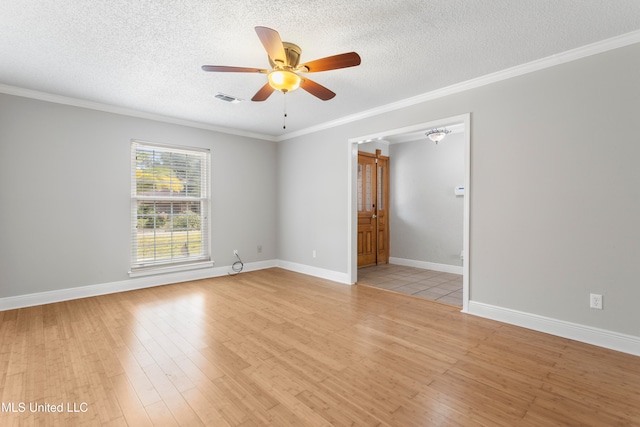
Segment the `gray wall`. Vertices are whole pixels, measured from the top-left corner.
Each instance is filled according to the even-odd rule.
[[[343,134],[337,129],[309,135],[302,138],[280,142],[278,152],[278,259],[285,261],[345,273],[347,269],[346,247],[348,243],[348,227],[346,210],[348,201],[346,143]],[[311,256],[315,249],[316,257]]]
[[[452,133],[437,145],[425,137],[420,140],[390,145],[390,257],[456,266],[462,266],[460,255],[463,248],[463,196],[455,196],[454,187],[464,185],[464,133]]]
[[[640,121],[637,117],[640,107],[640,43],[542,70],[323,131],[290,139],[279,144],[279,258],[347,273],[348,176],[348,139],[471,112],[470,299],[483,303],[640,337],[639,277],[640,207],[640,169],[637,164],[640,154]],[[588,309],[589,292],[603,293],[605,310]],[[324,250],[317,259],[309,259],[313,247]]]
[[[0,297],[5,297],[128,280],[130,245],[130,139],[211,148],[212,157],[212,254],[217,266],[230,265],[234,260],[233,249],[238,249],[245,262],[276,259],[276,182],[277,148],[275,143],[109,113],[0,94]],[[257,244],[263,245],[263,253],[257,254]]]

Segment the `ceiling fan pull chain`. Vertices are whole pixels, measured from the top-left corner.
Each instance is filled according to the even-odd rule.
[[[283,129],[286,129],[287,108],[286,101],[286,93],[287,92],[283,93],[284,103],[284,110],[283,125]]]

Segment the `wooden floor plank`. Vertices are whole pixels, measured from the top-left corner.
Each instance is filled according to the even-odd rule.
[[[147,412],[146,412],[135,391],[125,375],[121,374],[114,377],[110,378],[114,393],[117,398],[125,420],[129,425],[134,426],[146,427],[152,425]]]
[[[114,351],[120,361],[122,367],[138,398],[145,407],[162,400],[160,396],[142,368],[137,362],[134,356],[126,346],[114,348]]]
[[[182,395],[189,405],[198,416],[205,426],[227,427],[231,426],[224,418],[216,408],[217,407],[203,395],[198,388],[192,388],[183,392]]]
[[[172,414],[163,401],[159,401],[149,405],[145,408],[149,417],[151,421],[154,426],[172,427],[181,425],[175,420]]]
[[[366,286],[347,286],[276,268],[22,309],[0,312],[0,396],[6,409],[0,412],[0,425],[91,426],[296,426],[356,425],[394,427],[442,425],[453,426],[640,425],[640,358],[460,313],[456,307]],[[9,412],[7,402],[42,404],[86,404],[87,412]]]
[[[169,379],[160,367],[154,364],[143,368],[149,379],[176,421],[179,425],[190,426],[204,426],[201,420],[189,405],[180,392]]]

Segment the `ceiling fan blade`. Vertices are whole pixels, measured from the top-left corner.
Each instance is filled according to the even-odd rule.
[[[324,101],[334,98],[336,94],[330,90],[323,86],[307,78],[303,78],[300,87],[306,91]]]
[[[242,67],[226,66],[202,65],[202,70],[210,72],[236,72],[257,73],[261,73],[265,74],[269,71],[265,69]]]
[[[350,67],[360,65],[361,59],[359,55],[355,52],[350,52],[319,59],[302,64],[298,68],[306,68],[308,72],[317,72]]]
[[[278,32],[270,28],[260,26],[256,26],[255,30],[258,36],[269,56],[274,62],[280,62],[286,65],[286,56],[284,47],[282,41]]]
[[[267,83],[253,96],[254,97],[250,100],[255,101],[265,101],[274,91],[274,89],[269,85],[271,84]]]

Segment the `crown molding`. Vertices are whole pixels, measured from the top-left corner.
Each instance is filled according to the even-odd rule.
[[[0,93],[34,99],[65,105],[89,109],[127,116],[134,117],[206,130],[275,142],[276,138],[274,136],[258,133],[249,132],[236,129],[221,127],[199,122],[191,121],[147,112],[91,101],[38,91],[4,84],[0,84]]]
[[[272,135],[250,132],[155,114],[106,104],[48,93],[7,85],[0,83],[0,93],[41,100],[56,103],[146,119],[224,133],[275,142],[282,141],[328,129],[429,101],[544,69],[640,42],[640,30],[628,33],[520,65],[412,97],[330,121],[296,131],[276,136]]]
[[[282,141],[308,134],[313,133],[390,112],[454,94],[541,70],[565,63],[612,50],[640,42],[640,30],[632,32],[597,42],[537,60],[449,86],[409,98],[330,121],[276,137],[276,141]]]

